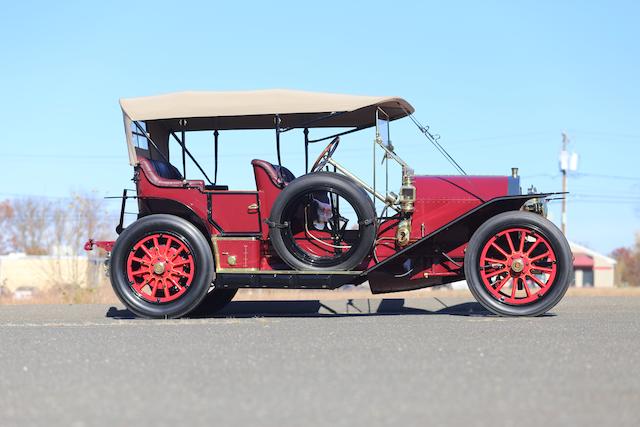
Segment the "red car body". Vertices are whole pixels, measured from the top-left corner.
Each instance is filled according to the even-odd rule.
[[[264,273],[275,273],[281,276],[295,274],[275,256],[268,242],[269,228],[263,220],[270,216],[271,207],[281,191],[267,171],[254,162],[256,191],[241,191],[221,189],[207,189],[202,180],[172,180],[158,176],[149,160],[141,157],[140,162],[135,168],[134,180],[141,214],[161,211],[186,217],[210,237],[215,257],[217,274],[230,278],[237,274],[264,277]],[[426,237],[488,202],[511,196],[521,204],[535,196],[521,196],[518,176],[415,176],[416,198],[409,248]],[[381,280],[374,275],[369,277],[381,263],[398,254],[401,249],[393,244],[386,244],[383,238],[374,248],[374,252],[363,263],[360,270],[343,275],[351,282],[362,282],[369,278],[372,292],[390,292],[452,282],[463,279],[464,243],[447,251],[444,256],[425,265],[406,279],[385,285],[393,275],[384,274]],[[398,219],[388,219],[378,229],[378,238],[395,236]],[[322,281],[317,285],[310,283],[307,287],[332,288],[328,281]]]
[[[118,234],[127,235],[123,243],[89,241],[85,247],[90,250],[95,245],[117,254],[117,266],[111,265],[112,285],[123,302],[138,314],[153,317],[184,315],[202,301],[209,285],[211,299],[226,289],[233,291],[225,298],[228,303],[238,287],[263,288],[331,289],[367,281],[373,293],[394,292],[445,284],[474,276],[470,288],[482,305],[499,314],[518,315],[541,314],[557,303],[564,294],[572,276],[568,243],[555,227],[539,215],[544,212],[545,199],[553,193],[522,194],[516,167],[506,176],[469,176],[450,158],[462,176],[419,176],[396,154],[388,139],[388,123],[403,117],[410,117],[427,138],[443,151],[435,138],[411,116],[414,108],[400,97],[365,97],[285,91],[260,91],[256,92],[206,93],[192,92],[122,100],[130,162],[134,168],[135,196],[124,193]],[[218,130],[265,129],[275,128],[278,165],[256,159],[251,161],[257,189],[240,191],[216,184]],[[383,149],[385,161],[395,160],[402,168],[402,183],[399,194],[381,194],[332,158],[342,135],[376,126],[374,150]],[[332,200],[332,239],[323,242],[309,231],[306,204],[302,229],[283,219],[285,205],[294,219],[296,197],[313,196],[309,201],[321,206],[313,191],[335,191],[356,201],[357,222],[349,230]],[[280,164],[280,134],[295,129],[303,129],[307,171],[309,144],[333,138],[308,173],[298,180]],[[186,132],[214,130],[216,170],[213,183],[186,147]],[[123,223],[126,200],[134,197],[138,204],[138,220],[124,230]],[[182,173],[169,162],[169,139],[174,138],[182,152]],[[187,154],[208,181],[185,179]],[[309,129],[349,128],[334,136],[310,140]],[[289,249],[311,253],[308,264],[303,257],[296,261]],[[316,259],[327,258],[330,251],[336,255],[334,264],[320,264]],[[286,228],[292,246],[284,246],[280,229]],[[374,199],[384,202],[381,214],[376,209]],[[143,295],[141,288],[152,282],[152,290]],[[197,283],[198,291],[187,292],[192,282]],[[202,257],[212,259],[202,266],[197,263]],[[349,234],[354,243],[340,243]],[[334,235],[336,223],[341,236]],[[334,172],[324,172],[331,164]]]

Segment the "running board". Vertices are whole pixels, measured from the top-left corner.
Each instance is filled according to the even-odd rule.
[[[335,289],[348,284],[358,285],[366,280],[361,271],[343,272],[339,272],[342,274],[328,273],[324,273],[296,272],[292,271],[282,272],[258,272],[232,273],[218,273],[216,276],[216,287],[227,288],[260,288],[283,289]]]

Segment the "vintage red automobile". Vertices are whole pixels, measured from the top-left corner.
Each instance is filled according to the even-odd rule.
[[[121,218],[116,242],[87,242],[87,250],[98,245],[110,252],[109,274],[114,290],[126,307],[139,316],[154,318],[180,317],[197,308],[212,312],[225,306],[240,288],[331,289],[368,282],[372,293],[403,291],[466,280],[474,296],[485,308],[498,315],[531,316],[543,314],[559,302],[573,279],[572,255],[564,235],[544,216],[549,193],[522,194],[517,169],[507,176],[468,176],[460,168],[460,176],[417,175],[397,154],[389,138],[389,122],[408,117],[441,152],[448,156],[435,137],[413,117],[413,107],[403,98],[341,95],[282,90],[248,92],[188,92],[121,100],[130,163],[134,170],[135,194],[123,193]],[[231,189],[217,182],[218,144],[221,132],[271,128],[274,132],[278,165],[259,159],[251,160],[257,188],[248,190]],[[372,157],[372,179],[368,184],[336,160],[341,136],[374,128],[357,154]],[[280,163],[280,138],[286,132],[300,132],[305,154],[304,174],[298,177]],[[193,132],[209,132],[212,137],[215,163],[212,181],[188,148],[186,136]],[[127,199],[137,199],[138,219],[124,229],[123,218]],[[309,148],[322,141],[330,141],[309,168]],[[397,193],[389,191],[389,177],[397,170]],[[199,179],[187,178],[187,160],[190,172],[200,175]],[[181,170],[169,161],[172,144],[174,160]]]

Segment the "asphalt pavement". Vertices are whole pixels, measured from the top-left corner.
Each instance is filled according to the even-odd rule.
[[[135,319],[123,307],[95,305],[0,306],[0,426],[25,425],[70,426],[171,425],[332,426],[425,425],[640,425],[640,297],[568,297],[549,315],[538,318],[502,318],[491,315],[468,298],[441,297],[410,300],[380,300],[233,303],[223,316],[156,321]]]

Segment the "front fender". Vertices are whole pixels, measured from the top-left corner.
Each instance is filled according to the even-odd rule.
[[[416,274],[424,269],[424,258],[447,253],[467,243],[475,231],[486,221],[492,217],[503,212],[518,210],[528,201],[532,199],[542,199],[562,193],[540,193],[536,194],[505,196],[492,199],[480,205],[422,238],[370,268],[363,273],[367,278],[373,293],[391,292],[409,290],[453,282],[463,278],[461,268],[459,275],[432,278],[416,277]]]

